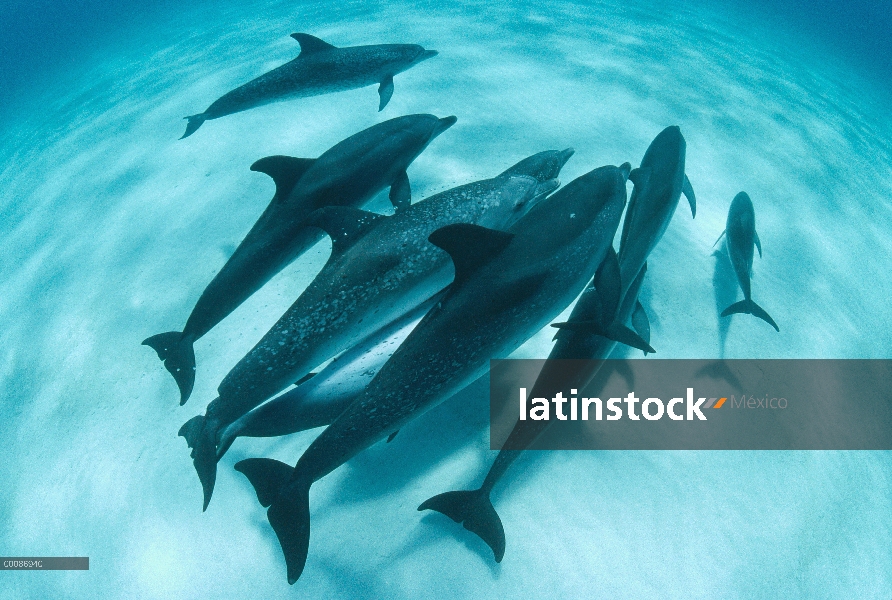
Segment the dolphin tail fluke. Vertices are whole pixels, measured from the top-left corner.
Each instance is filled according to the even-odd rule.
[[[763,320],[773,327],[779,333],[779,327],[768,313],[753,301],[750,299],[744,299],[726,308],[721,314],[722,318],[734,314],[751,314]]]
[[[239,461],[234,465],[235,469],[245,475],[254,488],[260,503],[263,507],[269,507],[276,499],[281,491],[291,478],[294,470],[291,466],[273,459],[263,458],[252,458]]]
[[[267,511],[268,519],[278,538],[286,561],[288,584],[294,584],[302,574],[307,558],[310,534],[309,494],[310,484],[295,481],[282,491]]]
[[[155,350],[167,369],[174,378],[181,394],[180,405],[185,404],[191,394],[194,385],[196,364],[193,346],[193,339],[178,332],[168,332],[149,337],[141,343],[150,347]]]
[[[239,461],[234,468],[244,474],[252,484],[262,506],[269,507],[267,513],[268,519],[278,538],[286,561],[288,582],[293,585],[302,573],[307,557],[310,531],[309,492],[312,481],[308,483],[293,478],[294,470],[291,466],[272,459],[256,458]]]
[[[193,134],[203,123],[207,118],[204,113],[185,117],[187,121],[187,127],[185,132],[180,139],[183,139]]]
[[[505,535],[501,520],[491,502],[488,491],[480,489],[471,491],[453,491],[440,494],[429,499],[419,506],[418,510],[434,510],[443,514],[458,523],[462,523],[465,528],[480,537],[492,550],[496,563],[501,562],[505,549]]]
[[[192,450],[191,455],[195,469],[202,485],[204,498],[203,511],[207,509],[215,486],[217,458],[216,453],[216,429],[206,417],[199,415],[186,422],[180,429],[178,434],[186,439],[188,445]]]

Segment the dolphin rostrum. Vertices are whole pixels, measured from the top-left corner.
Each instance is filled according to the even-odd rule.
[[[538,204],[506,232],[468,224],[454,224],[434,231],[429,240],[451,254],[456,276],[445,296],[421,321],[359,397],[311,444],[294,468],[270,459],[250,459],[236,463],[236,469],[248,476],[263,506],[269,506],[268,518],[279,539],[286,560],[288,581],[293,584],[300,576],[306,560],[310,533],[309,492],[312,484],[354,456],[468,385],[486,372],[491,358],[508,355],[560,313],[579,293],[605,255],[618,226],[626,199],[625,183],[631,165],[601,167],[577,179]]]
[[[440,298],[442,294],[438,294],[406,313],[395,321],[383,327],[334,359],[318,373],[310,375],[296,387],[248,412],[221,432],[217,450],[217,457],[219,461],[237,437],[274,437],[286,435],[329,424],[359,395],[421,319]]]
[[[460,186],[433,196],[386,217],[346,207],[326,207],[308,219],[331,236],[333,247],[331,258],[309,286],[255,347],[234,367],[218,387],[219,397],[210,403],[204,416],[194,417],[179,430],[188,442],[204,492],[205,508],[211,497],[216,473],[216,443],[218,432],[264,401],[282,391],[322,363],[356,343],[443,289],[453,278],[448,254],[428,243],[427,238],[435,229],[452,223],[469,222],[503,230],[525,214],[537,199],[557,188],[556,176],[573,150],[545,152],[525,160],[495,178]]]
[[[457,121],[455,117],[438,118],[432,115],[419,114],[400,117],[377,124],[342,141],[315,159],[303,159],[280,156],[267,157],[254,163],[251,169],[271,176],[276,184],[276,192],[271,202],[231,257],[203,292],[192,311],[182,332],[167,332],[150,337],[142,342],[154,349],[176,381],[183,405],[191,394],[195,376],[194,342],[205,334],[274,276],[324,236],[319,228],[304,225],[305,218],[314,210],[329,205],[362,206],[386,187],[390,186],[390,199],[397,209],[410,204],[410,189],[406,169],[431,141]]]
[[[642,162],[651,172],[638,173],[624,221],[619,257],[610,249],[589,287],[584,291],[566,323],[557,324],[556,342],[534,385],[535,397],[552,397],[558,391],[573,388],[582,389],[593,379],[612,352],[617,341],[650,352],[650,324],[638,296],[646,270],[646,260],[665,232],[678,204],[681,187],[666,185],[667,181],[677,181],[684,168],[685,143],[678,127],[670,127],[660,133],[648,149]],[[479,536],[490,546],[498,563],[502,560],[506,548],[503,524],[489,498],[494,487],[525,448],[529,447],[547,428],[549,421],[518,420],[505,444],[506,448],[500,451],[480,487],[475,490],[446,492],[430,498],[419,506],[418,510],[435,510],[444,514]],[[587,359],[560,366],[556,375],[554,359]],[[634,279],[624,278],[622,273],[634,273]],[[625,326],[631,322],[634,333]],[[693,205],[693,191],[688,196]]]
[[[767,312],[751,299],[751,277],[754,254],[754,246],[758,248],[760,259],[762,255],[762,247],[755,226],[754,208],[750,197],[743,191],[735,196],[730,206],[725,229],[716,242],[716,244],[724,237],[729,258],[744,295],[744,300],[734,303],[721,313],[722,317],[740,313],[751,314],[763,320],[779,332],[779,327]]]
[[[309,34],[295,33],[290,35],[299,43],[301,51],[298,57],[272,70],[227,93],[215,101],[202,113],[186,117],[188,124],[182,139],[194,133],[203,122],[282,100],[307,97],[348,90],[379,84],[379,112],[387,105],[394,91],[394,76],[429,58],[436,56],[437,52],[412,44],[393,44],[358,46],[339,48]]]

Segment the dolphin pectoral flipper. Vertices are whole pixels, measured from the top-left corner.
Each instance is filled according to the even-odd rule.
[[[298,42],[301,48],[301,55],[313,53],[326,50],[336,49],[337,47],[309,34],[303,33],[294,33],[289,36]]]
[[[755,245],[758,250],[760,258],[762,258],[762,249],[760,240],[757,232],[755,230],[753,231],[754,237],[754,241]]]
[[[399,430],[396,430],[387,437],[386,443],[390,443],[397,435],[399,432]]]
[[[453,261],[455,269],[455,281],[459,282],[484,265],[501,252],[510,242],[513,238],[514,234],[466,223],[458,223],[445,226],[434,231],[428,238],[430,242],[449,253]]]
[[[290,479],[295,469],[291,466],[273,459],[263,458],[251,458],[240,461],[234,465],[235,469],[246,476],[254,488],[261,506],[268,507],[272,504]]]
[[[726,234],[726,230],[724,230],[717,239],[714,243],[712,247],[714,248],[722,239],[725,235]]]
[[[305,224],[321,229],[327,233],[331,239],[334,250],[340,252],[344,251],[380,220],[388,217],[348,206],[327,206],[316,210],[307,217]]]
[[[686,174],[684,176],[682,191],[685,196],[688,200],[692,213],[692,217],[696,217],[696,198],[691,184]]]
[[[620,278],[620,269],[616,252],[611,245],[597,271],[594,278],[594,285],[601,301],[601,311],[600,318],[601,322],[608,323],[613,320],[619,309],[622,291],[622,286]]]
[[[648,317],[640,301],[637,301],[631,319],[633,329],[638,333],[642,340],[649,344],[650,342],[650,326]],[[647,352],[648,351],[644,351],[646,356]]]
[[[148,338],[141,343],[154,349],[166,368],[174,378],[181,394],[180,405],[185,404],[191,394],[194,385],[196,366],[192,338],[183,336],[182,332],[166,332]]]
[[[411,204],[411,188],[407,173],[404,170],[391,185],[389,194],[389,198],[395,210],[399,210],[408,206]]]
[[[722,318],[734,314],[751,314],[763,320],[773,327],[779,333],[779,327],[766,311],[750,299],[745,299],[733,304],[724,310],[721,314]]]
[[[277,155],[263,158],[258,160],[251,165],[250,170],[266,174],[272,178],[276,186],[276,191],[272,202],[281,201],[287,198],[302,175],[314,164],[316,159],[308,159]]]
[[[201,113],[195,115],[184,117],[185,120],[187,120],[187,127],[185,132],[180,139],[183,139],[193,134],[204,122],[207,118],[205,113]]]
[[[394,92],[394,83],[392,75],[387,75],[380,83],[378,91],[380,99],[379,104],[379,112],[384,109],[390,100]]]
[[[564,329],[576,332],[588,333],[601,336],[609,339],[649,353],[655,353],[654,349],[636,333],[624,325],[617,322],[613,322],[606,326],[596,321],[572,321],[570,322],[564,322],[554,323],[550,326],[560,329]]]
[[[471,491],[453,491],[440,494],[429,499],[420,505],[418,511],[434,510],[445,515],[454,521],[463,524],[464,528],[479,536],[492,550],[497,563],[501,562],[504,555],[506,542],[503,526],[500,518],[492,504],[488,492],[479,489]]]

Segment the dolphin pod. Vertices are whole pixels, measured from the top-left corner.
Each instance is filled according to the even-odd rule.
[[[274,198],[229,260],[202,293],[182,331],[159,334],[143,341],[155,350],[177,384],[183,405],[192,392],[196,373],[193,344],[281,270],[327,234],[333,246],[328,262],[282,317],[226,375],[204,413],[189,420],[178,430],[189,446],[207,510],[216,481],[217,463],[238,437],[271,437],[327,426],[293,466],[270,459],[250,458],[234,465],[250,481],[280,543],[291,585],[302,575],[310,546],[310,486],[368,447],[387,438],[488,371],[489,359],[507,356],[578,299],[567,321],[555,324],[555,343],[532,389],[533,396],[550,397],[555,390],[590,385],[618,343],[652,354],[650,322],[639,298],[649,256],[666,231],[683,194],[695,216],[698,204],[686,170],[686,142],[677,126],[667,127],[653,139],[636,169],[627,163],[595,169],[559,189],[557,177],[573,150],[549,151],[527,157],[493,178],[463,184],[412,204],[407,168],[432,140],[457,121],[419,113],[382,122],[347,138],[314,160],[279,156],[260,159],[250,169],[270,175],[277,186]],[[394,76],[437,54],[418,45],[378,45],[337,48],[309,34],[294,33],[302,51],[297,58],[221,96],[202,113],[190,116],[183,138],[192,135],[204,122],[277,101],[378,85],[380,112],[392,98]],[[489,495],[519,455],[541,435],[550,421],[518,421],[479,488],[435,495],[418,507],[446,515],[485,540],[498,563],[505,553],[505,529]],[[721,314],[751,313],[779,329],[771,317],[752,300],[750,276],[755,245],[762,252],[750,198],[742,192],[733,200],[722,236],[744,297]],[[360,208],[386,188],[395,211],[391,217],[367,212]],[[557,367],[557,359],[581,359],[573,370]],[[618,252],[612,244],[624,211]],[[634,185],[626,208],[626,182]]]
[[[390,200],[397,209],[409,206],[411,193],[406,169],[431,141],[456,122],[456,117],[439,118],[424,114],[399,117],[375,125],[340,142],[316,159],[303,159],[280,156],[267,157],[254,163],[250,169],[269,175],[275,182],[276,192],[269,205],[232,255],[201,295],[181,332],[167,332],[150,337],[142,343],[154,349],[177,383],[181,396],[180,405],[187,401],[194,385],[196,367],[193,344],[284,268],[323,237],[319,228],[306,226],[305,219],[314,210],[329,205],[362,206],[383,189],[390,187]]]
[[[454,280],[443,299],[426,315],[362,393],[308,448],[293,469],[273,459],[248,459],[235,465],[252,483],[281,544],[286,561],[288,582],[294,584],[304,569],[310,537],[309,492],[311,485],[357,454],[457,392],[486,372],[490,358],[508,355],[550,321],[574,299],[604,257],[618,226],[626,200],[625,184],[630,168],[628,163],[620,167],[606,166],[580,177],[537,205],[505,232],[464,223],[449,225],[432,232],[429,241],[450,253],[454,266]]]
[[[306,33],[295,33],[290,35],[299,43],[301,51],[298,57],[274,69],[227,93],[212,103],[204,112],[186,117],[187,127],[181,139],[191,136],[204,122],[278,101],[307,97],[360,88],[379,83],[379,112],[387,105],[394,92],[394,76],[429,58],[436,56],[438,52],[417,45],[401,44],[370,45],[339,48]]]
[[[751,277],[755,246],[758,250],[761,259],[762,253],[761,243],[755,228],[755,213],[751,198],[743,191],[735,196],[730,206],[725,229],[716,242],[716,244],[724,237],[729,259],[744,295],[744,300],[734,303],[721,313],[722,317],[740,313],[753,315],[765,321],[779,332],[779,327],[767,312],[751,299]]]
[[[448,255],[426,241],[433,230],[451,223],[473,223],[501,229],[510,226],[531,208],[538,198],[558,187],[555,178],[573,150],[549,151],[524,160],[497,177],[454,188],[402,209],[390,218],[346,207],[325,207],[314,213],[308,220],[331,236],[333,247],[330,260],[292,306],[246,356],[230,371],[218,388],[219,397],[208,405],[205,415],[192,418],[179,430],[192,450],[192,458],[204,492],[204,507],[210,502],[216,476],[216,448],[219,432],[244,414],[281,391],[319,365],[401,315],[407,307],[416,306],[447,286],[451,278]]]

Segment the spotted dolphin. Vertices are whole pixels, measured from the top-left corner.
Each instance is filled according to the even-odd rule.
[[[429,240],[449,253],[454,263],[455,279],[443,299],[421,321],[359,397],[309,447],[293,468],[272,459],[250,459],[236,463],[236,469],[245,474],[254,486],[285,554],[288,583],[294,583],[305,568],[310,532],[309,493],[311,485],[366,448],[391,434],[419,415],[441,403],[486,372],[490,359],[508,355],[560,313],[579,293],[605,255],[617,229],[626,199],[626,181],[631,165],[603,167],[582,176],[537,205],[505,232],[468,224],[454,224],[434,231]]]
[[[678,127],[670,127],[661,132],[648,149],[641,163],[646,172],[632,170],[635,185],[624,220],[619,256],[610,249],[592,281],[578,300],[567,322],[557,324],[556,342],[534,385],[531,397],[552,397],[559,391],[573,388],[582,389],[594,378],[619,341],[651,353],[649,319],[637,298],[646,272],[648,256],[662,238],[675,212],[683,186],[676,185],[684,171],[685,143]],[[491,492],[513,463],[548,427],[550,421],[518,420],[505,445],[508,449],[500,450],[479,489],[446,492],[428,499],[417,510],[435,510],[449,517],[477,535],[492,549],[496,563],[502,560],[506,544],[503,524],[491,501]],[[586,359],[558,366],[553,361],[558,359]],[[692,190],[688,197],[694,207]],[[626,325],[631,325],[635,332],[629,331]]]
[[[383,327],[334,359],[318,373],[309,375],[294,388],[248,412],[222,431],[218,442],[217,457],[219,461],[237,437],[274,437],[286,435],[329,424],[359,395],[404,340],[442,295],[438,294],[406,313],[395,321]]]
[[[743,191],[735,196],[730,206],[725,229],[715,244],[724,236],[728,255],[744,295],[744,300],[734,303],[721,313],[722,317],[740,313],[753,315],[765,321],[778,332],[779,327],[767,312],[751,299],[751,277],[754,254],[754,246],[758,248],[760,259],[762,255],[761,242],[756,231],[754,208],[750,197]]]
[[[411,193],[406,169],[431,141],[456,122],[455,116],[439,119],[433,115],[419,114],[394,118],[375,125],[340,142],[316,159],[303,159],[280,156],[267,157],[254,163],[250,169],[270,175],[276,184],[276,192],[271,202],[233,254],[200,296],[181,332],[167,332],[150,337],[142,342],[155,350],[178,385],[182,405],[189,398],[194,384],[195,372],[194,343],[285,267],[324,236],[318,228],[305,226],[304,221],[311,212],[326,205],[362,206],[383,189],[390,187],[390,198],[396,208],[409,206]]]
[[[328,233],[334,246],[329,261],[290,308],[248,354],[227,375],[218,388],[219,397],[210,403],[205,413],[190,420],[179,430],[192,450],[193,462],[203,488],[205,509],[210,499],[216,475],[216,443],[220,430],[275,395],[333,356],[348,348],[444,288],[453,278],[448,254],[428,243],[427,238],[436,228],[458,222],[471,222],[502,230],[520,219],[538,199],[558,187],[555,177],[573,150],[550,151],[528,158],[494,178],[460,186],[435,195],[387,217],[345,207],[325,207],[312,215],[313,224]]]
[[[299,43],[301,51],[298,57],[274,69],[227,93],[212,103],[204,112],[187,117],[188,124],[182,139],[192,135],[204,122],[278,101],[307,97],[360,88],[379,83],[379,112],[387,105],[394,91],[393,77],[427,59],[436,56],[437,52],[412,44],[370,45],[338,48],[307,33],[295,33],[290,35]]]

